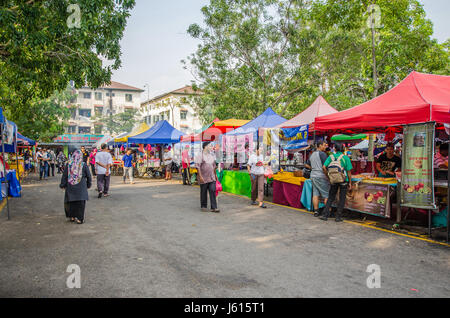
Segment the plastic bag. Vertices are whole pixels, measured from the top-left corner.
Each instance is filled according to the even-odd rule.
[[[266,168],[264,176],[267,178],[272,178],[273,176],[273,172],[270,166]]]
[[[219,192],[223,191],[223,188],[221,184],[217,179],[216,181],[216,197],[218,196]]]

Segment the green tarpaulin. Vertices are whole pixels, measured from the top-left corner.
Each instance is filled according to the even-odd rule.
[[[221,182],[222,183],[223,191],[226,192],[246,196],[250,198],[251,196],[251,182],[249,174],[247,170],[241,171],[236,171],[224,170]]]
[[[331,138],[332,141],[339,141],[356,140],[360,140],[368,137],[367,136],[366,134],[358,134],[351,136],[341,134],[343,135],[336,135]]]

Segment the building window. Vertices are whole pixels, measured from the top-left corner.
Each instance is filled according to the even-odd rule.
[[[150,115],[146,117],[146,122],[147,124],[151,124],[152,122],[152,116]]]
[[[103,107],[95,107],[95,115],[98,116],[102,116],[103,114]]]
[[[79,133],[82,134],[87,134],[91,132],[91,128],[89,127],[79,127]]]
[[[107,95],[105,96],[110,97],[110,93],[109,92],[105,94]],[[112,93],[112,97],[115,97],[115,93]]]
[[[186,120],[187,118],[187,113],[189,112],[185,111],[180,111],[180,119],[182,120]]]
[[[83,94],[83,98],[86,99],[91,99],[91,92],[84,92]]]
[[[67,133],[72,134],[76,133],[76,126],[68,126],[67,131]]]
[[[128,102],[132,102],[133,101],[132,96],[132,94],[125,94],[125,100]]]
[[[160,119],[161,121],[165,119],[165,117],[164,113],[161,113],[160,115]]]
[[[102,93],[100,92],[96,92],[95,95],[95,100],[100,101],[102,100]]]
[[[79,115],[81,116],[90,118],[91,116],[91,110],[89,109],[79,109]]]
[[[76,109],[71,109],[71,118],[74,119],[76,118]]]
[[[159,115],[154,115],[154,123],[158,122],[159,120]]]
[[[94,129],[95,129],[95,134],[102,134],[102,132],[103,126],[101,125],[96,125]]]

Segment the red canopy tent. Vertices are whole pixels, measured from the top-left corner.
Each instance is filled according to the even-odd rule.
[[[278,128],[288,128],[297,127],[309,124],[310,126],[310,130],[314,130],[314,122],[317,117],[333,114],[338,112],[336,109],[329,105],[327,101],[320,95],[309,107],[299,114],[293,118],[275,127]]]
[[[413,72],[391,90],[367,102],[360,105],[337,113],[316,118],[315,123],[315,131],[340,131],[348,133],[365,131],[370,132],[380,132],[385,131],[387,127],[400,127],[406,124],[420,123],[434,121],[441,124],[450,122],[450,76],[443,76]]]

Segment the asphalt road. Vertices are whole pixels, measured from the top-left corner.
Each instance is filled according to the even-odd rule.
[[[306,213],[271,205],[265,210],[249,205],[250,201],[244,198],[223,194],[219,196],[220,214],[199,212],[199,188],[183,186],[176,181],[139,181],[134,185],[123,185],[117,177],[113,181],[110,198],[96,199],[94,188],[90,190],[91,199],[87,204],[87,222],[83,225],[77,225],[66,221],[63,210],[63,193],[58,187],[58,179],[24,185],[22,198],[11,201],[11,221],[6,220],[6,208],[0,215],[0,297],[283,297],[450,297],[450,248],[443,246],[345,223],[323,222]],[[77,264],[81,271],[81,288],[69,289],[65,283],[70,274],[66,270],[70,264]],[[381,287],[369,289],[366,282],[370,274],[366,270],[370,264],[378,264],[381,270]]]

